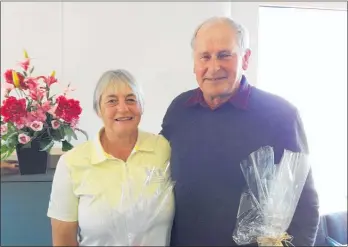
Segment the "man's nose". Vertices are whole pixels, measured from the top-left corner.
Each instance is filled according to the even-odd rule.
[[[209,69],[212,73],[213,72],[219,71],[221,66],[220,65],[220,61],[216,58],[211,58],[211,60],[209,62],[208,67],[209,65]]]

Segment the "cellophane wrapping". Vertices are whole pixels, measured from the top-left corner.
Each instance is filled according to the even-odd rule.
[[[158,224],[163,224],[164,221],[170,220],[171,215],[170,211],[172,206],[172,192],[174,187],[174,183],[170,178],[167,167],[164,174],[158,178],[155,167],[149,171],[144,181],[140,182],[141,186],[139,187],[139,181],[136,181],[131,178],[121,184],[122,188],[121,198],[119,200],[119,204],[116,209],[109,210],[110,217],[112,217],[112,221],[114,224],[109,230],[110,235],[114,237],[114,241],[119,246],[143,246],[147,245],[147,237],[149,231]]]
[[[247,184],[247,187],[241,196],[236,226],[233,235],[233,240],[239,245],[243,245],[256,243],[260,246],[282,246],[282,242],[291,243],[291,236],[287,234],[287,230],[291,222],[307,177],[310,167],[308,160],[307,155],[303,153],[295,153],[285,149],[281,160],[279,164],[274,164],[274,152],[272,147],[266,146],[250,154],[249,157],[240,164],[243,173]]]

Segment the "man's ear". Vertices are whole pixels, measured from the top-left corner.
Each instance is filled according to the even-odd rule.
[[[249,49],[247,49],[244,54],[242,62],[242,66],[243,70],[247,70],[249,65],[249,62],[251,54],[251,50]]]

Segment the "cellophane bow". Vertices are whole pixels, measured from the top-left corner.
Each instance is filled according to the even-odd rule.
[[[254,243],[258,243],[259,246],[283,246],[282,241],[286,245],[292,245],[291,242],[292,237],[286,232],[291,222],[309,172],[310,166],[306,154],[302,153],[294,153],[286,149],[279,164],[274,164],[274,152],[272,147],[266,146],[250,154],[248,158],[241,163],[241,168],[247,183],[247,188],[242,194],[239,207],[236,226],[233,235],[233,240],[239,245],[244,245]]]
[[[130,177],[126,182],[122,183],[122,192],[118,207],[111,210],[109,212],[112,219],[113,225],[109,230],[110,235],[114,238],[114,242],[121,246],[143,246],[147,245],[149,231],[157,225],[164,224],[171,220],[172,215],[171,211],[172,207],[172,192],[174,187],[174,183],[171,179],[168,173],[169,164],[160,177],[156,168],[148,170],[145,180],[141,182],[134,180]]]

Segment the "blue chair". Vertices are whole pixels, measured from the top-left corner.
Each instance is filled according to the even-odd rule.
[[[320,219],[319,229],[317,235],[315,246],[347,246],[347,211],[342,211],[344,212],[339,212],[321,216]]]

